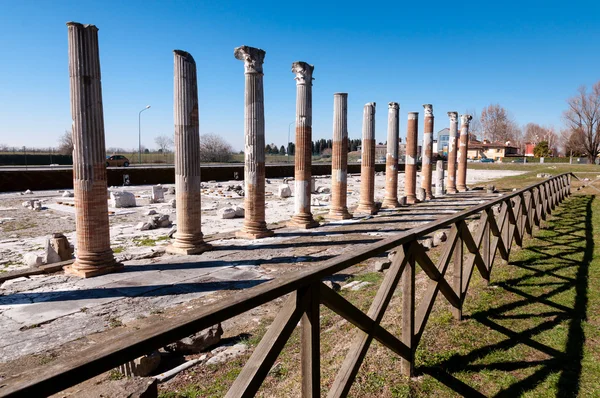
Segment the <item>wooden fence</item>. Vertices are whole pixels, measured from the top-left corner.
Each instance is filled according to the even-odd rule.
[[[320,332],[319,317],[320,305],[324,305],[357,327],[356,335],[327,397],[339,397],[347,395],[371,343],[375,339],[402,358],[402,374],[413,375],[415,353],[439,292],[452,304],[454,318],[462,319],[462,308],[474,269],[488,282],[496,254],[508,261],[513,240],[521,246],[525,233],[531,235],[534,226],[539,226],[559,203],[570,194],[571,173],[565,173],[512,193],[381,241],[355,252],[350,252],[327,261],[322,265],[295,272],[238,293],[225,300],[209,305],[195,314],[163,321],[143,330],[133,331],[116,341],[80,352],[75,358],[59,361],[3,381],[0,396],[43,396],[60,391],[167,344],[285,295],[289,297],[228,392],[227,397],[249,397],[255,395],[295,328],[301,321],[301,343],[302,397],[320,397]],[[323,283],[323,279],[351,266],[391,250],[395,250],[392,263],[367,313],[363,312]],[[402,333],[398,338],[380,324],[399,283],[402,293]],[[430,259],[420,240],[441,228],[450,229],[437,264]],[[429,279],[425,293],[417,308],[415,301],[415,274],[417,263]],[[478,228],[473,233],[469,231],[465,220],[479,216]],[[451,281],[445,278],[450,265],[453,269]]]

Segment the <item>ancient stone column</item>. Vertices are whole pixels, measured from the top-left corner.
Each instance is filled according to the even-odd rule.
[[[461,115],[461,126],[459,146],[457,157],[458,164],[457,179],[457,190],[461,192],[467,191],[466,181],[467,171],[468,138],[469,134],[469,126],[472,115]]]
[[[199,254],[209,249],[209,245],[204,242],[201,230],[201,168],[199,154],[200,145],[199,136],[199,121],[196,64],[191,54],[180,50],[174,50],[174,119],[175,131],[174,135],[175,153],[175,180],[177,215],[177,231],[175,235],[175,239],[167,249],[169,253],[186,255]]]
[[[417,153],[418,145],[417,147],[418,133],[418,112],[409,112],[408,117],[406,141],[405,170],[405,182],[404,187],[407,204],[413,204],[419,202],[416,197],[417,162]]]
[[[386,158],[386,170],[385,179],[386,177],[385,194],[382,204],[382,208],[396,208],[400,206],[398,199],[398,156],[399,134],[399,104],[395,102],[389,102],[388,121],[387,151]]]
[[[436,163],[436,185],[435,196],[443,196],[444,194],[444,161],[439,159]]]
[[[433,108],[431,104],[424,104],[423,106],[425,110],[424,123],[424,133],[422,153],[422,166],[421,170],[422,180],[421,187],[425,190],[426,198],[429,200],[433,198],[432,189],[432,172],[433,150],[433,125],[434,123]]]
[[[263,68],[265,50],[246,46],[241,46],[234,50],[235,58],[244,61],[245,69],[245,189],[245,215],[244,224],[241,230],[235,235],[242,238],[255,239],[274,235],[272,231],[267,229],[265,218],[265,134],[264,113]]]
[[[292,72],[296,74],[295,78],[297,87],[296,108],[296,136],[295,159],[295,213],[288,225],[300,228],[312,228],[320,225],[313,218],[311,211],[311,174],[312,152],[311,148],[312,138],[312,85],[314,66],[303,62],[294,62],[292,65]]]
[[[364,214],[376,214],[378,210],[374,200],[375,168],[375,113],[376,103],[365,103],[363,115],[363,128],[362,151],[361,156],[362,160],[361,169],[361,176],[360,199],[356,212]]]
[[[457,141],[458,119],[458,113],[454,111],[452,112],[447,112],[450,120],[449,133],[448,155],[447,178],[447,193],[456,193],[456,172],[457,150]]]
[[[347,205],[347,177],[348,143],[347,116],[347,93],[334,93],[334,100],[333,137],[332,164],[332,175],[331,204],[330,211],[326,218],[337,220],[349,219],[353,216],[348,212]]]
[[[86,278],[112,272],[122,268],[122,264],[117,264],[110,246],[110,237],[108,213],[105,140],[98,40],[98,31],[97,26],[68,22],[68,41],[71,111],[73,122],[72,126],[73,146],[73,170],[76,224],[76,261],[70,266],[65,268],[65,272]]]

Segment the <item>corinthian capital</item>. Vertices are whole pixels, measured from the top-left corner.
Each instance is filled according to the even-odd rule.
[[[245,67],[245,73],[256,73],[263,74],[263,65],[264,59],[266,52],[262,49],[246,46],[241,46],[234,49],[234,55],[236,59],[244,61]]]
[[[296,80],[298,85],[310,83],[312,86],[312,80],[314,80],[312,76],[314,70],[314,66],[302,61],[292,62],[292,67],[291,71],[296,74],[295,80]]]
[[[468,126],[469,125],[471,120],[472,120],[472,116],[467,114],[465,114],[460,116],[461,120],[461,124],[464,125]]]
[[[449,117],[451,122],[457,122],[458,118],[458,112],[454,111],[450,111],[452,112],[447,112],[447,113]]]
[[[433,117],[433,105],[431,104],[425,104],[423,105],[424,109],[425,117]]]
[[[394,109],[398,110],[399,108],[399,104],[396,102],[391,102],[388,104],[389,108],[390,109]]]

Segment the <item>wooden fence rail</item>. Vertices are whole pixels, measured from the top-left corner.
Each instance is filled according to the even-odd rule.
[[[327,397],[342,397],[347,395],[371,343],[375,339],[401,357],[401,371],[408,376],[413,375],[415,354],[437,296],[440,292],[451,305],[455,319],[462,320],[462,308],[474,269],[488,282],[496,255],[507,261],[513,241],[520,246],[525,234],[531,234],[561,201],[570,194],[571,173],[565,173],[512,193],[381,241],[355,252],[345,253],[318,266],[296,272],[243,291],[227,299],[209,306],[190,316],[174,318],[141,330],[132,332],[109,344],[84,350],[74,358],[62,360],[4,381],[0,387],[0,397],[28,397],[49,395],[116,367],[148,352],[285,295],[289,297],[228,392],[227,397],[247,397],[254,396],[299,322],[301,322],[301,347],[302,397],[320,397],[320,336],[319,313],[321,303],[357,327],[356,335]],[[392,264],[366,314],[323,283],[323,279],[353,265],[391,250],[395,251]],[[397,337],[382,326],[381,322],[398,284],[402,292],[402,335]],[[450,229],[437,263],[431,260],[419,240],[442,228]],[[417,264],[429,279],[423,298],[417,307],[415,299],[415,272]],[[479,216],[478,226],[473,233],[467,228],[466,220]],[[445,278],[452,265],[452,279]]]

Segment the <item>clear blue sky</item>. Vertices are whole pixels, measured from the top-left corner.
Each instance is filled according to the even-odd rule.
[[[173,48],[191,52],[198,65],[201,133],[215,133],[225,138],[237,149],[243,148],[243,64],[233,57],[234,46],[249,45],[266,49],[265,78],[266,141],[283,145],[287,140],[288,124],[295,120],[295,82],[290,69],[292,61],[305,61],[315,65],[313,138],[332,138],[333,92],[349,92],[349,137],[360,138],[363,104],[373,101],[377,103],[376,138],[385,142],[388,102],[395,101],[401,104],[401,136],[405,136],[406,112],[419,111],[422,119],[422,103],[434,103],[435,131],[448,126],[447,111],[479,110],[492,102],[505,106],[521,126],[531,121],[561,128],[565,101],[582,83],[589,86],[600,79],[600,1],[487,2],[451,1],[294,2],[226,1],[55,1],[0,0],[0,145],[56,146],[58,136],[71,126],[67,53],[67,21],[95,24],[99,29],[106,135],[107,146],[137,148],[138,111],[148,104],[153,107],[142,114],[143,144],[153,149],[155,136],[173,133]]]

